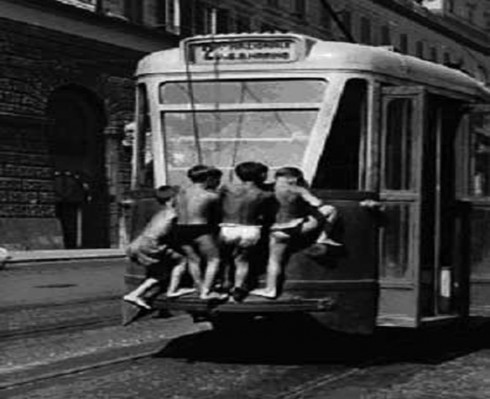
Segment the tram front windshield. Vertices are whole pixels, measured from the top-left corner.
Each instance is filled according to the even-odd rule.
[[[164,106],[162,117],[162,124],[165,142],[168,179],[169,184],[182,184],[186,181],[185,174],[188,168],[200,162],[220,168],[224,173],[224,180],[233,180],[232,170],[236,164],[246,161],[259,161],[268,165],[272,170],[287,165],[300,167],[328,82],[320,79],[297,79],[292,80],[217,81],[167,82],[161,86],[160,101]]]

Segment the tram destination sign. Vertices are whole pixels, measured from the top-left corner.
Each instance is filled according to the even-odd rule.
[[[204,64],[220,62],[233,63],[276,63],[297,61],[299,57],[299,45],[298,41],[292,38],[248,38],[238,39],[234,39],[214,41],[200,41],[187,43],[187,51],[189,62],[197,64]]]

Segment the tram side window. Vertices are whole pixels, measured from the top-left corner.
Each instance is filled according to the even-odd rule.
[[[153,165],[153,158],[151,146],[152,145],[151,141],[152,131],[150,121],[150,116],[148,100],[148,95],[146,85],[140,84],[137,88],[137,112],[136,135],[134,156],[136,165],[136,182],[138,187],[146,187],[151,188],[154,186]]]
[[[363,188],[365,176],[365,147],[366,133],[367,82],[362,79],[352,79],[347,82],[341,98],[338,110],[333,122],[331,131],[324,148],[315,177],[312,184],[313,188],[324,189],[353,190]]]
[[[412,142],[413,138],[412,119],[412,102],[408,99],[398,98],[390,101],[387,106],[387,113],[385,145],[383,151],[385,155],[385,164],[383,165],[385,172],[384,188],[390,190],[409,190],[412,186],[412,176],[411,172],[412,168]]]
[[[474,114],[471,119],[472,141],[472,146],[471,148],[473,161],[472,174],[472,194],[479,197],[490,197],[490,116],[483,114]]]

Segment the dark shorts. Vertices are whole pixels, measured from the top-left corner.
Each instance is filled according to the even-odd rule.
[[[212,235],[216,234],[216,227],[208,225],[176,225],[176,227],[173,236],[173,241],[177,244],[184,245],[193,243],[197,239],[205,235]]]

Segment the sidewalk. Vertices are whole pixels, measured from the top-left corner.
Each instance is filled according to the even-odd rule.
[[[18,266],[24,266],[34,262],[53,261],[72,260],[106,258],[124,258],[124,250],[119,248],[109,248],[107,249],[84,249],[62,250],[44,250],[22,251],[10,251],[9,254],[12,257],[6,262],[5,267],[7,269]]]
[[[124,272],[128,262],[120,252],[112,250],[95,250],[91,251],[33,251],[29,253],[13,253],[13,259],[4,269],[0,270],[0,291],[2,295],[0,302],[0,312],[3,309],[22,308],[30,306],[43,306],[84,300],[119,296],[124,293]]]

